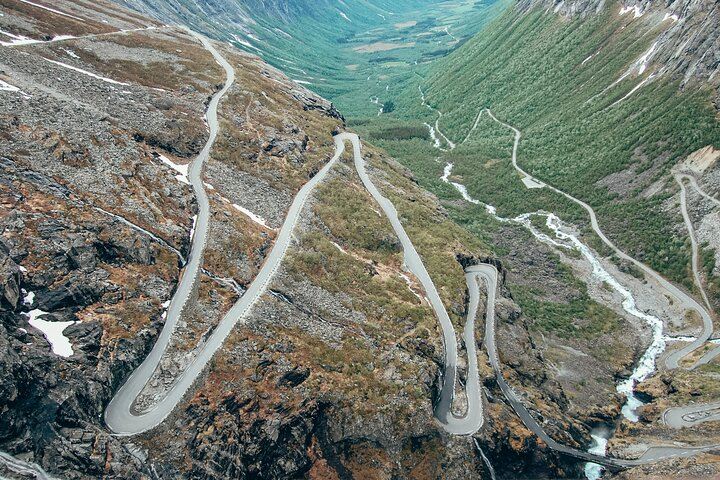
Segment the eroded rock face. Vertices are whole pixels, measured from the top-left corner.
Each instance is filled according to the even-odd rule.
[[[20,297],[20,280],[19,269],[16,263],[8,256],[9,250],[5,244],[0,242],[0,309],[4,311],[13,311],[17,308]]]
[[[118,440],[108,435],[99,421],[115,388],[141,360],[152,343],[160,312],[159,305],[139,298],[168,296],[172,287],[170,278],[178,273],[177,264],[158,268],[159,247],[121,224],[115,219],[90,208],[82,202],[65,195],[67,189],[53,180],[20,166],[6,157],[0,165],[0,172],[5,181],[0,187],[0,196],[6,209],[0,221],[3,230],[0,245],[0,449],[11,453],[34,452],[30,460],[65,474],[69,478],[102,476],[106,455],[124,462],[126,472],[143,472],[146,468],[132,459]],[[41,319],[51,321],[76,322],[62,332],[72,343],[73,355],[67,359],[55,354],[43,334],[28,323],[28,311],[36,308],[48,313]],[[147,323],[144,331],[130,337],[127,332],[142,325],[137,319],[114,316],[97,317],[101,311],[111,312],[145,305]],[[131,291],[125,282],[139,275],[138,269],[148,268],[156,272],[145,277],[148,287]],[[108,256],[114,245],[130,244],[134,247]],[[38,204],[53,204],[52,209],[37,209]],[[120,277],[116,275],[116,268],[129,269]],[[112,241],[104,235],[113,230]]]

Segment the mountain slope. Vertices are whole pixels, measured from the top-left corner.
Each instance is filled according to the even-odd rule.
[[[669,71],[683,77],[682,85],[694,78],[713,82],[717,85],[720,67],[715,53],[720,49],[720,37],[718,29],[720,22],[720,9],[715,1],[707,0],[675,0],[661,3],[650,0],[617,2],[617,6],[623,14],[627,13],[634,18],[644,17],[643,21],[646,25],[657,24],[669,20],[673,23],[657,37],[657,49],[649,59],[655,60]],[[527,10],[535,7],[552,11],[568,18],[583,17],[600,13],[605,5],[605,1],[593,1],[575,2],[571,4],[550,0],[520,0],[517,7],[521,10]]]
[[[673,19],[662,20],[664,13],[655,11],[634,19],[633,14],[618,15],[619,6],[612,5],[579,21],[565,21],[537,7],[519,15],[510,11],[481,38],[471,42],[441,65],[426,83],[428,100],[444,112],[443,124],[456,140],[469,130],[479,109],[488,105],[501,118],[518,126],[525,133],[520,153],[524,167],[539,178],[592,203],[616,241],[676,281],[688,283],[688,252],[674,233],[678,213],[667,202],[677,189],[672,182],[656,183],[669,176],[669,169],[689,154],[708,145],[719,146],[720,132],[714,106],[714,86],[704,83],[708,72],[689,61],[684,64],[668,63],[657,53],[672,46],[660,43],[674,26]],[[514,211],[511,196],[499,194],[489,202]],[[688,75],[675,69],[686,68],[688,74],[695,72],[696,81],[679,91]],[[540,208],[544,199],[532,202]],[[632,230],[633,237],[620,234]],[[561,204],[563,199],[550,200]]]
[[[337,162],[298,216],[289,250],[251,312],[241,320],[167,420],[149,432],[129,438],[112,435],[100,421],[108,401],[147,354],[167,319],[167,301],[186,274],[197,205],[185,172],[209,137],[203,121],[209,97],[218,93],[226,77],[209,52],[182,28],[167,26],[104,1],[66,0],[50,3],[0,0],[0,74],[2,195],[0,253],[0,454],[0,476],[21,475],[26,461],[68,478],[459,478],[492,476],[492,468],[511,478],[580,476],[584,464],[553,451],[524,425],[501,392],[485,351],[478,351],[486,423],[472,438],[448,435],[432,415],[442,378],[443,337],[419,282],[407,270],[397,234],[359,179],[349,155]],[[657,375],[639,386],[648,404],[638,409],[637,423],[622,417],[618,384],[633,372],[649,341],[647,327],[628,312],[625,300],[578,250],[544,240],[555,226],[543,211],[518,219],[515,214],[550,209],[577,225],[585,225],[587,213],[531,179],[521,182],[511,163],[515,124],[522,130],[518,159],[524,167],[596,205],[602,222],[621,246],[691,288],[685,225],[674,200],[673,165],[701,146],[684,168],[699,170],[698,183],[714,195],[717,184],[714,90],[701,56],[682,67],[659,63],[652,45],[675,22],[660,12],[618,15],[620,4],[576,3],[573,12],[525,2],[467,43],[493,6],[473,1],[441,3],[414,19],[413,2],[393,4],[411,16],[396,22],[382,4],[319,2],[228,3],[152,2],[165,19],[186,21],[227,41],[233,29],[270,40],[258,53],[280,57],[282,49],[331,74],[326,89],[362,105],[352,124],[363,133],[363,155],[374,180],[395,206],[459,334],[468,306],[463,268],[477,262],[492,264],[501,272],[495,322],[500,371],[545,432],[565,445],[587,450],[595,427],[621,425],[611,447],[619,455],[634,456],[638,440],[650,446],[671,440],[699,446],[717,434],[713,423],[678,432],[661,422],[665,407],[717,399],[717,364]],[[295,195],[332,158],[334,134],[346,125],[333,105],[253,55],[222,44],[215,45],[237,74],[219,107],[220,132],[202,173],[210,207],[210,226],[199,276],[158,367],[133,406],[142,412],[164,396],[265,265]],[[581,236],[611,278],[626,284],[638,307],[668,319],[666,334],[696,334],[696,324],[626,263],[616,261],[588,234]],[[717,473],[713,455],[634,469],[633,474]],[[705,238],[713,239],[705,205],[690,194],[691,218]],[[394,37],[420,46],[369,52]],[[340,39],[327,26],[328,11],[347,24]],[[377,116],[382,94],[398,108]],[[470,378],[460,341],[459,379]],[[411,172],[365,139],[379,144],[415,170]],[[452,409],[462,413],[465,400],[459,385]],[[382,21],[382,32],[368,33],[374,15]],[[356,84],[343,91],[341,70]],[[452,39],[466,19],[466,37]],[[714,266],[707,244],[702,264]],[[486,324],[477,319],[478,341]],[[367,55],[364,64],[345,64]],[[495,212],[478,199],[498,205]]]
[[[151,349],[167,317],[167,305],[187,267],[197,208],[186,170],[209,139],[203,122],[208,99],[224,82],[224,73],[198,41],[181,28],[168,27],[103,1],[67,0],[49,3],[2,0],[0,78],[1,124],[0,301],[0,476],[20,477],[29,462],[65,478],[260,478],[372,476],[445,476],[458,478],[487,469],[474,442],[448,435],[432,417],[443,357],[440,330],[418,284],[404,269],[398,239],[345,160],[332,169],[330,179],[317,190],[300,217],[290,253],[247,321],[241,322],[168,420],[156,429],[131,438],[113,435],[101,422],[107,403]],[[168,344],[166,355],[134,406],[145,409],[163,395],[262,267],[293,196],[332,157],[334,132],[343,127],[343,118],[330,104],[257,58],[223,45],[216,46],[238,75],[219,107],[220,131],[203,174],[210,205],[210,227],[198,282]],[[462,259],[491,259],[486,245],[451,222],[436,198],[419,187],[409,172],[379,150],[364,145],[368,163],[383,192],[393,200],[454,321],[459,324],[466,307]],[[550,474],[578,468],[535,442],[504,403],[496,402],[487,428],[478,438],[493,460],[512,458],[515,473]],[[586,442],[581,426],[561,421],[554,427],[572,442]],[[539,361],[520,324],[514,329],[532,366]],[[514,312],[509,299],[503,311]]]

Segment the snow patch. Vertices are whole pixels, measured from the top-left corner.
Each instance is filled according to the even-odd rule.
[[[259,52],[261,51],[259,48],[251,44],[247,41],[241,38],[234,34],[232,34],[233,39],[238,43],[244,46],[255,50]]]
[[[286,68],[296,71],[302,74],[303,75],[307,75],[307,72],[304,70],[298,67],[292,66],[287,66]],[[280,58],[279,56],[278,58]],[[284,59],[283,61],[285,61]]]
[[[342,11],[338,10],[338,12],[343,18],[349,22],[351,22],[350,18],[344,13]]]
[[[657,46],[657,42],[655,42],[648,51],[644,53],[641,57],[632,64],[632,66],[615,81],[601,92],[601,93],[591,98],[589,101],[598,96],[604,93],[613,87],[618,84],[632,73],[637,68],[639,74],[641,75],[647,68],[649,61],[654,53]],[[643,82],[640,86],[645,83]]]
[[[72,58],[77,59],[81,58],[72,50],[68,48],[64,48],[61,50],[65,51],[66,54]]]
[[[347,251],[342,248],[339,244],[333,241],[334,242],[331,242],[341,253],[346,254],[347,254]]]
[[[449,32],[449,27],[447,26],[445,26],[443,30],[445,34],[446,33],[449,36],[455,41],[458,39]]]
[[[31,306],[34,302],[35,293],[33,292],[27,292],[23,289],[21,289],[21,292],[23,296],[23,304],[29,306]]]
[[[46,41],[33,39],[26,37],[22,35],[16,35],[6,31],[0,29],[0,34],[8,37],[12,39],[11,41],[0,41],[0,46],[11,46],[28,45],[42,43],[46,43],[55,42],[63,40],[78,38],[70,35],[59,35],[52,38]]]
[[[47,41],[47,43],[60,41],[78,38],[76,36],[68,35],[58,35]]]
[[[167,316],[167,311],[170,305],[171,301],[172,300],[167,300],[161,304],[164,310],[161,316],[162,319],[165,320]]]
[[[41,43],[41,41],[32,39],[21,35],[16,35],[6,31],[0,29],[0,34],[8,37],[13,40],[8,42],[4,41],[0,41],[0,45],[5,46],[26,45],[30,44]]]
[[[109,78],[100,76],[88,71],[65,63],[53,60],[44,57],[40,57],[47,61],[54,64],[74,71],[91,77],[97,79],[104,81],[104,82],[117,85],[130,86],[130,84],[122,82],[117,81]]]
[[[189,168],[190,164],[183,165],[177,164],[173,162],[162,154],[158,154],[158,158],[165,164],[169,166],[178,173],[175,177],[180,182],[190,185],[188,177]]]
[[[63,335],[63,331],[69,326],[79,322],[72,321],[62,322],[55,322],[43,320],[38,318],[49,313],[39,309],[33,309],[27,313],[23,313],[28,319],[28,323],[42,333],[50,344],[53,353],[63,357],[70,357],[74,353],[69,339]],[[23,301],[25,305],[31,305],[34,301],[34,293],[22,291],[25,295]]]
[[[647,52],[638,60],[639,66],[638,74],[642,74],[646,70],[648,63],[654,52],[657,46],[657,42],[655,42]]]
[[[620,15],[624,15],[629,12],[634,11],[634,18],[638,18],[642,16],[644,12],[642,10],[639,6],[628,6],[630,7],[625,7],[620,10]]]
[[[399,273],[400,277],[407,283],[409,289],[422,303],[423,297],[416,292],[412,287],[412,282],[410,278],[406,275],[403,273]]]
[[[288,33],[278,28],[274,28],[275,31],[281,35],[289,39],[290,39],[294,38]]]
[[[669,13],[666,13],[662,21],[664,22],[665,21],[669,19],[675,22],[679,21],[679,19],[678,15],[674,14],[672,14],[668,12]]]
[[[232,204],[233,207],[239,211],[247,216],[256,223],[257,223],[267,228],[271,228],[267,224],[266,219],[237,204]]]
[[[70,340],[63,333],[66,328],[78,322],[73,321],[61,322],[52,322],[43,320],[36,318],[32,318],[48,313],[41,310],[34,310],[28,313],[31,318],[28,323],[39,331],[41,331],[51,346],[52,351],[57,355],[68,358],[74,354]]]
[[[75,20],[84,21],[84,20],[76,16],[57,10],[50,7],[32,2],[28,0],[19,0],[22,2],[54,13],[60,15],[75,19]]]
[[[6,91],[19,94],[25,98],[28,99],[32,97],[17,87],[10,84],[1,80],[0,81],[0,91]]]
[[[652,81],[655,76],[655,74],[653,74],[644,79],[629,92],[624,96],[623,97],[612,104],[611,107],[616,105],[620,103],[629,97],[648,82]]]

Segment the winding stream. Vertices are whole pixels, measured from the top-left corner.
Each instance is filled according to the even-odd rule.
[[[581,253],[592,267],[592,275],[596,277],[598,281],[605,282],[623,297],[622,307],[629,314],[645,321],[652,332],[652,342],[636,366],[630,377],[617,385],[617,391],[626,397],[626,402],[622,408],[623,415],[629,420],[634,422],[639,421],[635,410],[644,404],[634,394],[634,385],[644,380],[655,371],[655,359],[664,349],[666,345],[662,322],[659,318],[640,311],[637,307],[632,293],[607,271],[600,261],[593,253],[588,246],[583,243],[574,235],[563,231],[561,221],[556,215],[542,212],[536,212],[521,215],[512,219],[498,216],[495,207],[491,206],[469,196],[464,186],[448,180],[452,173],[453,163],[447,163],[442,180],[452,185],[462,195],[464,199],[474,204],[483,206],[495,219],[504,223],[516,223],[526,228],[539,240],[552,246],[575,250]],[[546,226],[553,231],[557,240],[552,238],[533,227],[530,221],[530,216],[541,216],[546,218]]]
[[[626,400],[622,408],[622,415],[631,422],[638,422],[636,411],[643,404],[634,393],[634,386],[649,377],[656,369],[656,357],[665,350],[667,337],[663,336],[663,323],[659,318],[639,310],[632,293],[607,271],[588,246],[581,242],[578,237],[563,230],[560,219],[552,213],[538,212],[524,214],[512,219],[498,216],[496,208],[471,197],[464,185],[450,181],[454,164],[447,162],[441,179],[455,188],[463,199],[473,204],[483,206],[490,215],[502,222],[512,222],[525,226],[538,240],[556,247],[571,248],[581,253],[592,267],[592,275],[602,282],[606,283],[623,298],[622,307],[629,314],[644,321],[651,330],[652,341],[635,367],[630,377],[617,384],[616,390],[625,396]],[[582,206],[590,213],[593,228],[603,241],[622,257],[642,266],[643,271],[655,279],[686,306],[699,312],[704,320],[703,338],[694,339],[683,351],[689,352],[706,341],[712,331],[712,322],[708,313],[693,299],[672,285],[646,266],[626,255],[607,239],[600,229],[593,210],[585,203],[532,177],[517,164],[517,152],[521,134],[519,130],[497,119],[488,108],[484,110],[495,121],[512,130],[515,136],[512,154],[512,162],[515,169],[522,175],[522,179],[527,188],[539,188],[548,187]],[[587,454],[605,457],[607,442],[613,432],[604,428],[595,428],[591,434],[593,443]],[[556,235],[554,239],[534,228],[530,220],[531,216],[542,216],[546,218],[546,226]],[[594,480],[600,477],[604,467],[592,462],[587,462],[585,472],[588,480]],[[438,122],[442,114],[427,104],[421,88],[422,105],[427,106],[438,113]],[[477,127],[482,110],[462,144]],[[447,138],[440,130],[437,121],[434,128],[442,138]],[[676,418],[684,412],[672,412]],[[448,142],[452,151],[455,147],[454,143]],[[676,353],[678,359],[682,353]],[[508,386],[509,394],[513,395]]]
[[[646,322],[652,333],[652,342],[636,366],[630,377],[617,385],[617,391],[626,397],[626,401],[622,408],[623,416],[633,422],[637,422],[638,418],[635,412],[643,403],[634,395],[634,385],[644,380],[655,371],[655,359],[665,349],[666,343],[663,334],[663,323],[659,318],[640,311],[631,292],[606,270],[600,261],[592,252],[588,246],[581,242],[577,236],[562,231],[562,226],[560,220],[556,215],[543,212],[536,212],[521,215],[512,219],[499,216],[495,207],[473,198],[469,195],[465,186],[450,180],[452,174],[453,164],[448,162],[445,167],[441,179],[455,188],[465,200],[476,205],[484,206],[487,212],[497,220],[506,223],[510,222],[519,224],[525,227],[539,240],[556,247],[571,248],[579,251],[592,267],[592,274],[601,282],[605,282],[623,297],[622,307],[629,314]],[[546,226],[554,232],[557,239],[565,242],[558,242],[533,227],[530,221],[530,216],[541,216],[546,218]]]

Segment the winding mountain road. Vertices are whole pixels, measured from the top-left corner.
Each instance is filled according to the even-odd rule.
[[[404,229],[393,203],[383,196],[371,179],[362,155],[359,138],[355,134],[342,133],[334,137],[336,150],[329,162],[303,186],[293,200],[273,247],[257,276],[240,299],[226,314],[187,368],[182,372],[166,395],[149,410],[140,413],[134,409],[134,402],[156,369],[167,346],[178,319],[197,281],[208,231],[209,205],[202,181],[202,169],[218,132],[217,108],[220,100],[234,82],[234,70],[205,38],[191,32],[199,39],[226,71],[227,79],[225,86],[210,102],[207,115],[210,137],[202,152],[192,164],[189,177],[198,199],[199,210],[192,250],[185,272],[170,304],[166,324],[150,354],[133,373],[111,401],[105,413],[105,420],[108,427],[119,435],[134,435],[156,427],[171,413],[205,368],[237,323],[245,320],[251,309],[267,290],[293,239],[292,235],[303,208],[312,191],[325,177],[344,152],[346,140],[352,142],[355,167],[364,186],[380,206],[389,220],[403,247],[405,268],[421,283],[441,326],[445,351],[445,369],[440,397],[434,408],[435,415],[448,432],[459,435],[473,434],[483,425],[482,394],[480,387],[474,331],[481,297],[480,282],[487,286],[487,301],[485,343],[498,385],[508,401],[527,427],[554,450],[583,460],[619,468],[644,464],[672,457],[690,456],[702,451],[715,450],[716,446],[695,448],[675,447],[651,447],[637,460],[607,458],[565,446],[553,440],[535,420],[504,379],[495,340],[495,299],[498,273],[494,266],[485,264],[467,267],[465,276],[470,297],[468,313],[463,335],[468,357],[468,372],[465,392],[468,406],[465,415],[459,416],[451,412],[456,383],[458,347],[454,329],[440,296],[421,258]],[[577,199],[548,185],[546,186],[585,207],[591,217],[594,230],[619,256],[633,262],[655,279],[681,300],[685,296],[691,306],[694,301],[650,269],[621,252],[601,233],[592,207]],[[520,131],[496,119],[490,110],[485,110],[493,119],[514,131],[513,166],[526,177],[538,183],[517,165],[517,153]],[[452,150],[455,145],[440,133]]]
[[[250,310],[265,292],[285,255],[292,240],[292,233],[299,219],[300,213],[313,189],[324,179],[328,172],[344,151],[344,140],[351,139],[351,134],[341,134],[335,137],[336,151],[331,160],[307,183],[301,188],[293,201],[273,247],[259,273],[244,294],[226,314],[205,344],[199,350],[192,361],[175,382],[168,393],[151,409],[145,412],[135,412],[132,405],[159,363],[159,357],[150,357],[135,371],[109,404],[105,416],[107,425],[118,434],[134,435],[153,428],[161,423],[172,411],[205,368],[207,364],[238,322],[245,319]],[[164,335],[167,323],[155,347],[161,353],[166,348],[171,331]]]
[[[705,451],[716,450],[718,445],[702,447],[649,447],[640,458],[631,460],[608,457],[597,455],[563,445],[550,437],[530,413],[521,400],[507,383],[502,373],[502,367],[497,350],[495,330],[496,326],[494,309],[496,293],[498,286],[498,273],[496,267],[487,263],[468,267],[466,271],[466,279],[471,302],[477,302],[481,294],[479,286],[479,282],[486,284],[487,298],[487,309],[485,315],[485,345],[490,363],[495,372],[498,385],[510,405],[528,429],[555,451],[585,461],[616,468],[625,468],[647,464],[671,458],[692,456]]]
[[[468,370],[466,384],[467,410],[464,416],[458,416],[451,412],[457,374],[457,343],[454,329],[446,309],[435,286],[428,273],[422,260],[400,222],[397,211],[391,201],[384,197],[373,183],[366,170],[365,162],[361,154],[359,141],[356,135],[344,134],[352,140],[355,167],[365,187],[377,202],[389,220],[403,247],[405,267],[415,276],[422,285],[441,326],[445,351],[445,369],[440,397],[434,408],[435,415],[448,432],[459,435],[468,435],[476,432],[483,424],[482,400],[478,370],[474,322],[478,308],[478,302],[471,300],[463,336],[468,358]]]
[[[456,377],[457,345],[453,326],[437,291],[420,257],[401,224],[396,210],[392,203],[379,192],[368,175],[362,155],[359,139],[355,134],[343,133],[335,136],[336,152],[332,158],[300,191],[295,197],[272,250],[258,275],[241,298],[224,317],[209,339],[163,399],[149,411],[140,413],[133,410],[133,403],[159,363],[159,359],[166,347],[171,333],[164,330],[174,327],[175,322],[168,321],[153,351],[161,352],[156,356],[151,356],[135,371],[109,404],[105,417],[107,425],[118,434],[133,435],[150,429],[161,423],[171,412],[205,367],[237,322],[245,318],[248,312],[266,290],[282,260],[292,239],[292,233],[299,219],[300,213],[309,195],[343,153],[345,140],[352,142],[355,166],[364,185],[379,204],[389,219],[403,246],[406,266],[420,281],[441,324],[446,352],[446,371],[440,400],[435,408],[436,415],[447,431],[456,434],[472,434],[482,426],[483,417],[474,332],[474,321],[478,306],[477,300],[471,307],[465,330],[465,343],[468,351],[469,361],[467,388],[468,410],[462,418],[451,413],[451,408]]]
[[[720,200],[706,193],[698,184],[695,178],[691,175],[687,175],[686,178],[697,193],[720,208]],[[719,355],[720,355],[720,346],[716,346],[716,347],[706,352],[692,367],[693,368],[697,366],[706,364]],[[707,304],[710,311],[712,310],[711,304]],[[705,292],[703,289],[703,293],[705,296]],[[707,296],[706,301],[707,303]]]
[[[691,241],[692,257],[692,269],[695,283],[700,291],[709,311],[713,310],[704,288],[700,274],[700,267],[699,248],[693,225],[687,209],[687,190],[685,182],[689,182],[701,196],[720,206],[720,202],[703,191],[699,186],[693,176],[683,173],[673,172],[674,177],[680,188],[680,202],[681,212]],[[720,402],[668,408],[663,415],[663,422],[672,428],[688,428],[704,422],[720,420]],[[709,350],[697,361],[693,367],[707,363],[720,353],[720,345]]]
[[[720,208],[720,200],[712,196],[703,190],[698,184],[695,178],[691,175],[685,175],[686,178],[696,191],[702,196]]]
[[[439,294],[414,246],[403,228],[394,205],[380,193],[368,174],[357,135],[349,133],[342,133],[334,137],[336,149],[334,156],[311,180],[302,187],[294,199],[272,249],[260,271],[245,293],[223,318],[208,340],[199,350],[190,364],[180,375],[167,393],[157,404],[147,411],[139,412],[134,409],[134,403],[157,367],[197,277],[207,233],[208,205],[200,176],[203,162],[207,157],[217,132],[217,107],[219,100],[231,83],[233,70],[204,38],[199,37],[226,70],[230,80],[219,94],[214,97],[208,110],[208,123],[211,129],[211,136],[206,147],[191,168],[190,177],[197,194],[200,207],[193,244],[193,251],[184,276],[170,304],[166,324],[149,356],[133,373],[111,401],[105,412],[105,421],[108,427],[119,435],[134,435],[156,427],[169,415],[205,368],[207,364],[238,322],[244,320],[251,309],[265,292],[285,255],[292,240],[292,234],[308,197],[344,152],[345,141],[352,142],[355,166],[364,185],[385,212],[403,246],[405,266],[421,283],[441,325],[445,350],[445,372],[440,398],[433,411],[446,430],[454,434],[463,435],[475,433],[483,424],[482,400],[478,372],[474,322],[478,306],[477,302],[472,304],[464,332],[464,339],[468,354],[468,376],[466,384],[467,412],[462,417],[452,413],[452,404],[457,374],[457,343],[453,326]]]
[[[684,174],[674,174],[674,178],[680,187],[680,203],[681,211],[691,242],[691,261],[693,274],[695,283],[698,288],[709,311],[711,310],[711,305],[707,295],[700,276],[699,257],[699,248],[692,222],[688,212],[687,203],[687,189],[685,185],[685,181],[689,181],[692,177]]]
[[[157,367],[185,306],[194,290],[198,280],[208,233],[210,212],[208,197],[203,184],[202,175],[203,168],[219,131],[217,113],[219,102],[234,83],[235,73],[233,68],[205,37],[188,30],[190,34],[196,37],[213,56],[226,72],[226,80],[222,89],[214,95],[209,104],[206,115],[207,123],[210,131],[208,140],[200,153],[190,167],[188,176],[198,203],[198,211],[192,243],[192,248],[181,279],[168,307],[165,324],[152,350],[140,366],[135,370],[108,405],[105,414],[105,422],[110,429],[119,434],[130,434],[139,433],[157,425],[169,414],[172,408],[163,413],[163,409],[159,406],[145,415],[136,415],[131,412],[133,403]],[[176,397],[180,398],[189,386],[178,382],[165,399]]]
[[[720,402],[713,403],[670,408],[664,412],[663,417],[664,423],[672,428],[678,429],[692,427],[700,423],[711,421],[720,421]]]

